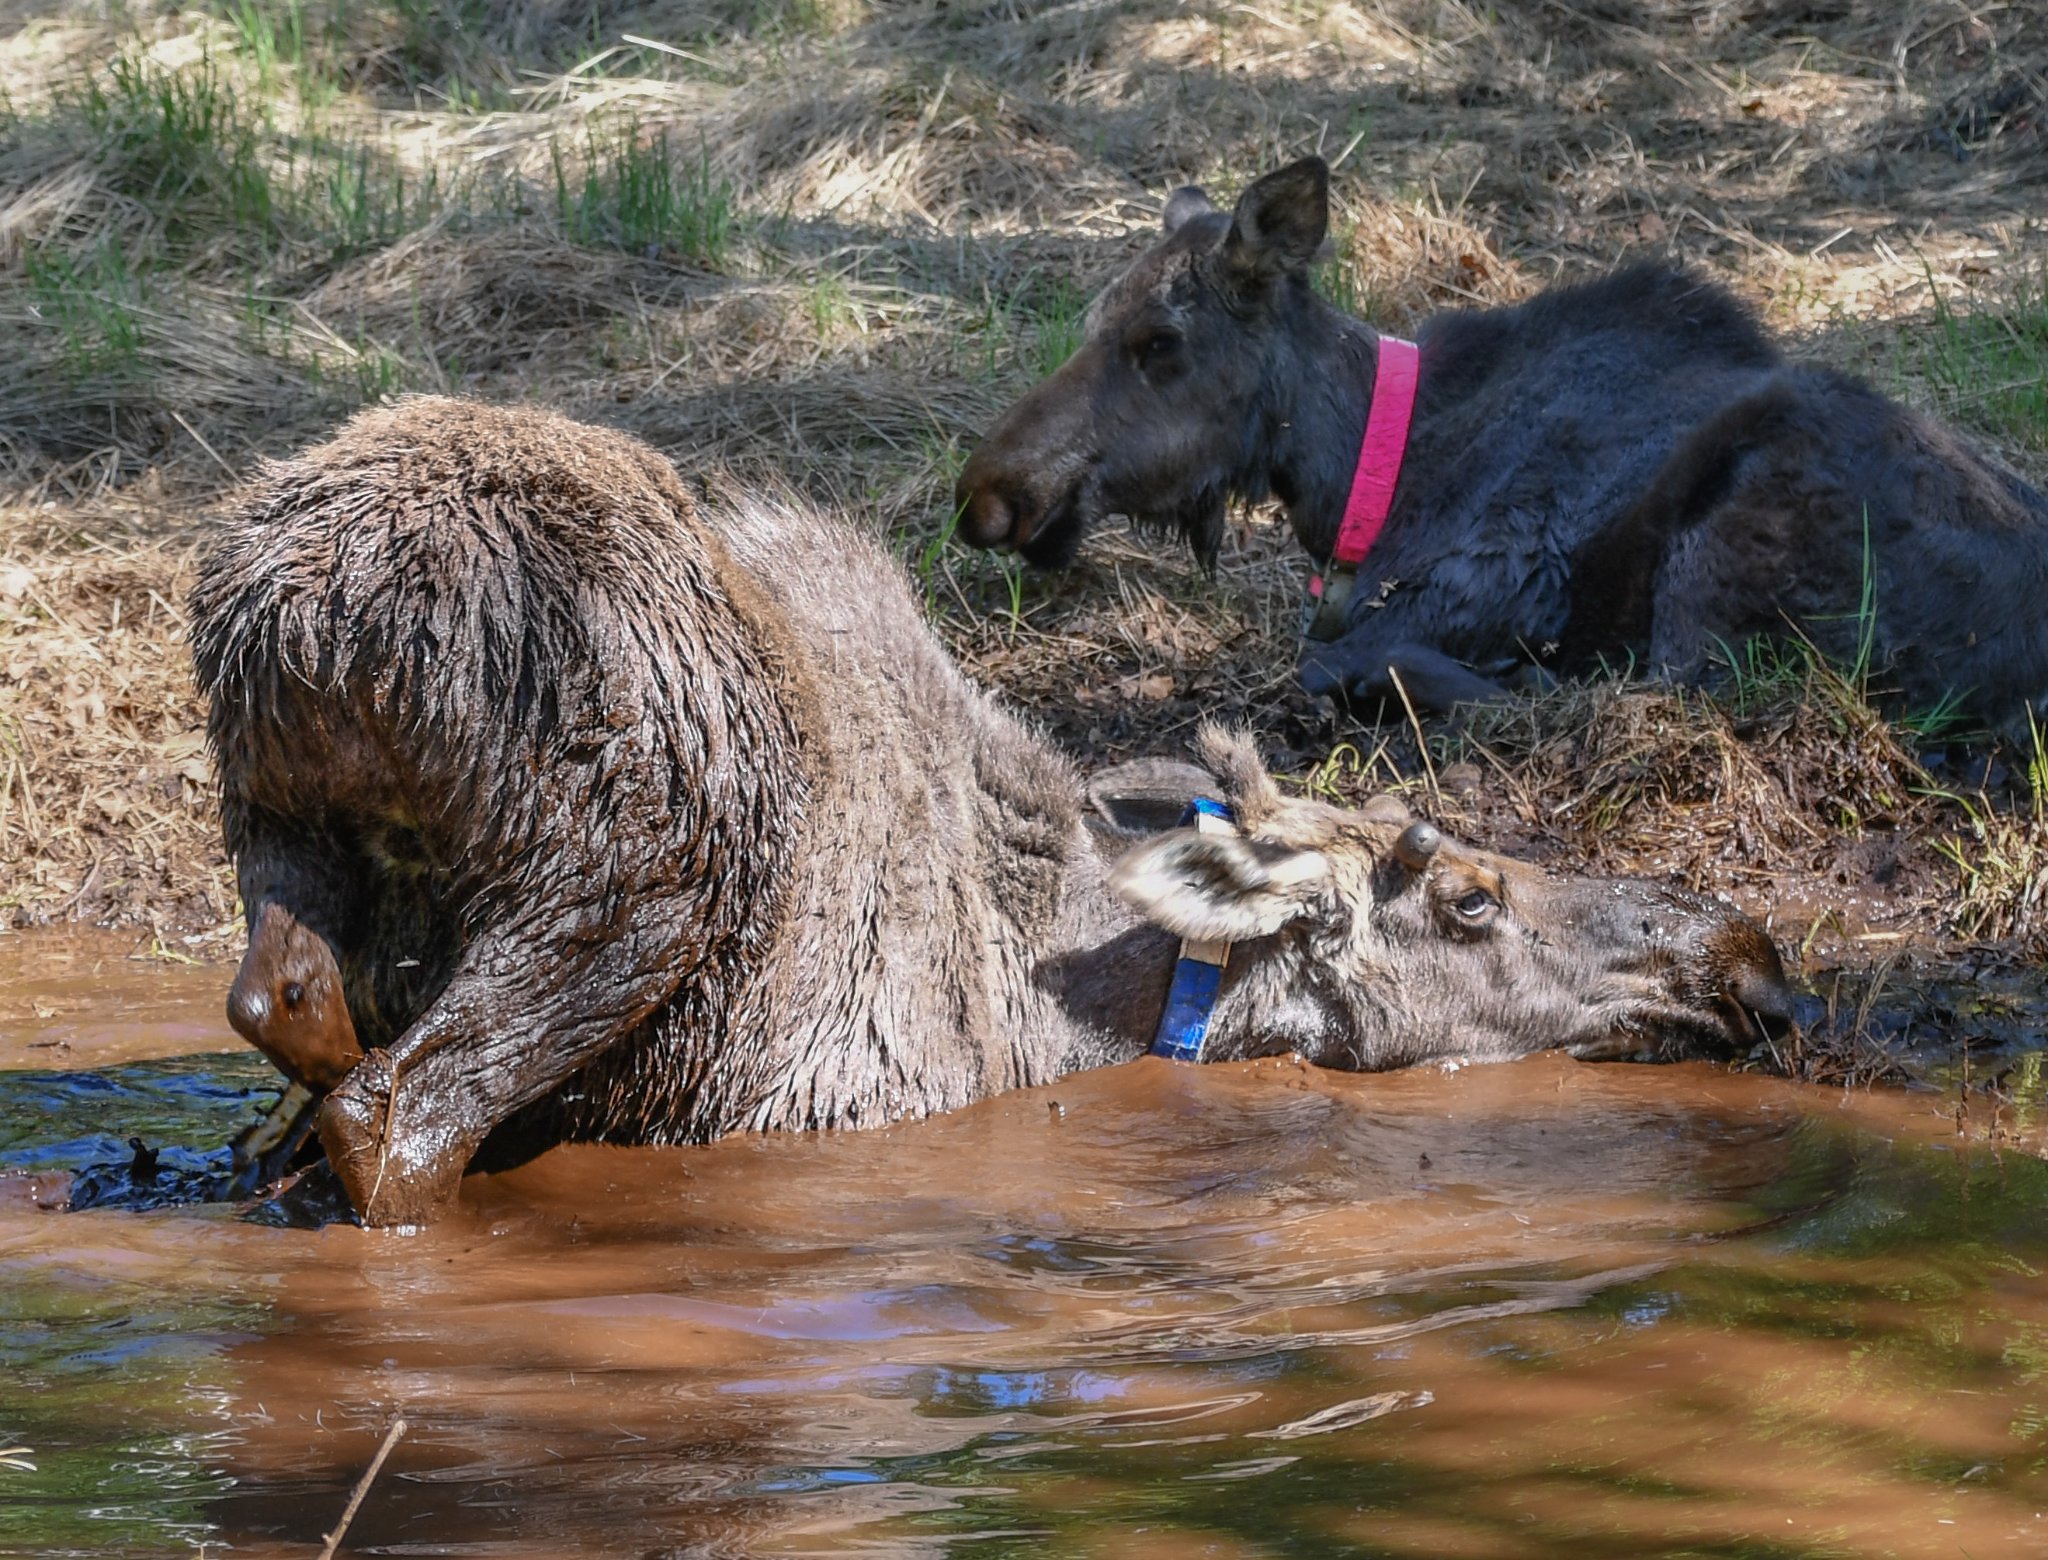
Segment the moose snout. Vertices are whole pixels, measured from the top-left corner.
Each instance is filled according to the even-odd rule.
[[[1085,415],[1086,385],[1073,383],[1064,369],[1008,410],[987,433],[963,466],[955,486],[956,537],[979,548],[1008,548],[1023,552],[1030,563],[1043,567],[1063,562],[1080,490],[1095,461],[1093,438]],[[1068,366],[1089,357],[1085,349]]]
[[[1646,979],[1654,995],[1612,1035],[1573,1047],[1574,1054],[1596,1060],[1628,1055],[1665,1059],[1742,1053],[1762,1040],[1779,1040],[1792,1032],[1802,1016],[1801,1000],[1788,981],[1776,946],[1764,928],[1730,904],[1674,887],[1610,882],[1598,922],[1610,970]]]
[[[296,1082],[318,1089],[330,1088],[362,1058],[344,993],[341,973],[326,942],[275,901],[266,901],[253,920],[248,947],[227,999],[227,1016],[234,1030]]]
[[[955,535],[965,543],[980,548],[998,548],[1018,545],[1029,537],[1018,535],[1020,522],[1030,508],[1028,497],[978,470],[971,459],[956,485],[955,502],[958,519]]]
[[[1768,1039],[1777,1040],[1784,1038],[1797,1027],[1802,1004],[1781,971],[1747,970],[1738,977],[1731,994],[1734,1000],[1761,1029]]]
[[[1775,1041],[1789,1035],[1797,1025],[1802,1003],[1786,976],[1775,942],[1754,922],[1737,912],[1726,911],[1700,942],[1700,985],[1720,993],[1725,1003],[1734,1008],[1731,1037],[1737,1045],[1760,1037]]]
[[[1715,982],[1767,1037],[1777,1040],[1792,1030],[1800,1004],[1778,956],[1778,947],[1749,916],[1732,914],[1706,938],[1706,962]]]

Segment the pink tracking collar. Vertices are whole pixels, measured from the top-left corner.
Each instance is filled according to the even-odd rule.
[[[1400,474],[1411,425],[1419,372],[1419,351],[1415,343],[1390,336],[1380,336],[1373,397],[1346,506],[1327,574],[1311,576],[1307,636],[1320,640],[1336,639],[1347,629],[1346,612],[1356,571],[1382,533]]]

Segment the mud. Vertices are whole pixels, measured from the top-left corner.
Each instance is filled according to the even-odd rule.
[[[1195,1069],[1146,1060],[881,1133],[736,1138],[703,1150],[560,1149],[509,1175],[471,1178],[450,1221],[418,1235],[260,1228],[221,1208],[65,1215],[41,1207],[87,1139],[144,1118],[170,1142],[223,1142],[271,1097],[252,1053],[134,1060],[153,1043],[104,1004],[115,1062],[100,1068],[75,1013],[65,1068],[0,1072],[0,1349],[0,1444],[32,1447],[33,1474],[0,1467],[0,1552],[24,1556],[313,1553],[394,1415],[411,1424],[351,1529],[350,1552],[576,1556],[720,1554],[1356,1554],[1414,1557],[2030,1554],[2048,1542],[2039,1502],[2048,1447],[2048,1184],[2038,1052],[2017,1052],[1995,1140],[1980,1100],[1959,1137],[1954,1089],[1823,1089],[1701,1066],[1588,1066],[1559,1059],[1354,1078],[1270,1063]],[[181,973],[163,971],[165,1010],[176,1010]]]
[[[0,1068],[62,1069],[77,1060],[93,1068],[205,1052],[247,1052],[223,1015],[227,983],[221,965],[179,954],[168,957],[131,933],[72,928],[0,935]]]

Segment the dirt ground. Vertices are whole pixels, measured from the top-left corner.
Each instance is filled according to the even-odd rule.
[[[170,957],[227,957],[238,940],[183,637],[182,604],[209,519],[263,460],[317,435],[364,400],[414,387],[543,402],[641,434],[686,466],[777,471],[888,534],[961,658],[1085,757],[1176,750],[1204,716],[1251,723],[1282,771],[1342,798],[1396,784],[1465,833],[1565,866],[1646,872],[1725,892],[1763,916],[1853,1032],[2026,1030],[2048,922],[2048,852],[2024,754],[1997,755],[1887,727],[1840,677],[1791,657],[1745,671],[1712,699],[1610,682],[1531,699],[1458,728],[1366,727],[1305,700],[1291,677],[1303,564],[1267,516],[1247,513],[1213,578],[1151,536],[1103,535],[1065,576],[1037,577],[942,544],[952,473],[994,413],[1071,348],[1088,291],[1147,241],[1169,188],[1193,180],[1225,199],[1251,174],[1313,149],[1335,164],[1339,255],[1324,279],[1335,297],[1396,330],[1439,308],[1508,301],[1644,253],[1678,256],[1734,285],[1807,355],[1848,368],[1969,429],[2037,481],[2048,476],[2048,11],[2038,5],[1796,0],[1327,0],[1002,3],[769,0],[616,6],[459,0],[239,0],[211,11],[149,4],[0,7],[0,926],[74,919],[129,926]],[[2011,1003],[1960,1004],[1954,990],[2017,970]],[[1807,1067],[1856,1077],[1877,1065],[1848,1042]]]

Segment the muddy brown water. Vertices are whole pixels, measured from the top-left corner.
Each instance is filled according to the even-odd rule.
[[[704,1150],[562,1149],[513,1174],[471,1180],[453,1217],[423,1234],[270,1230],[218,1208],[68,1215],[46,1209],[67,1174],[139,1127],[154,1141],[216,1144],[270,1097],[264,1071],[217,1017],[227,972],[131,962],[110,949],[0,939],[0,1178],[0,1446],[30,1446],[34,1472],[0,1467],[0,1555],[313,1555],[394,1415],[411,1424],[350,1530],[346,1552],[394,1555],[1025,1554],[1470,1557],[2013,1556],[2048,1552],[2048,1165],[2011,1147],[1958,1136],[1947,1100],[1895,1091],[1846,1094],[1709,1069],[1526,1063],[1355,1079],[1271,1064],[1200,1069],[1146,1061],[885,1132],[731,1140]]]

